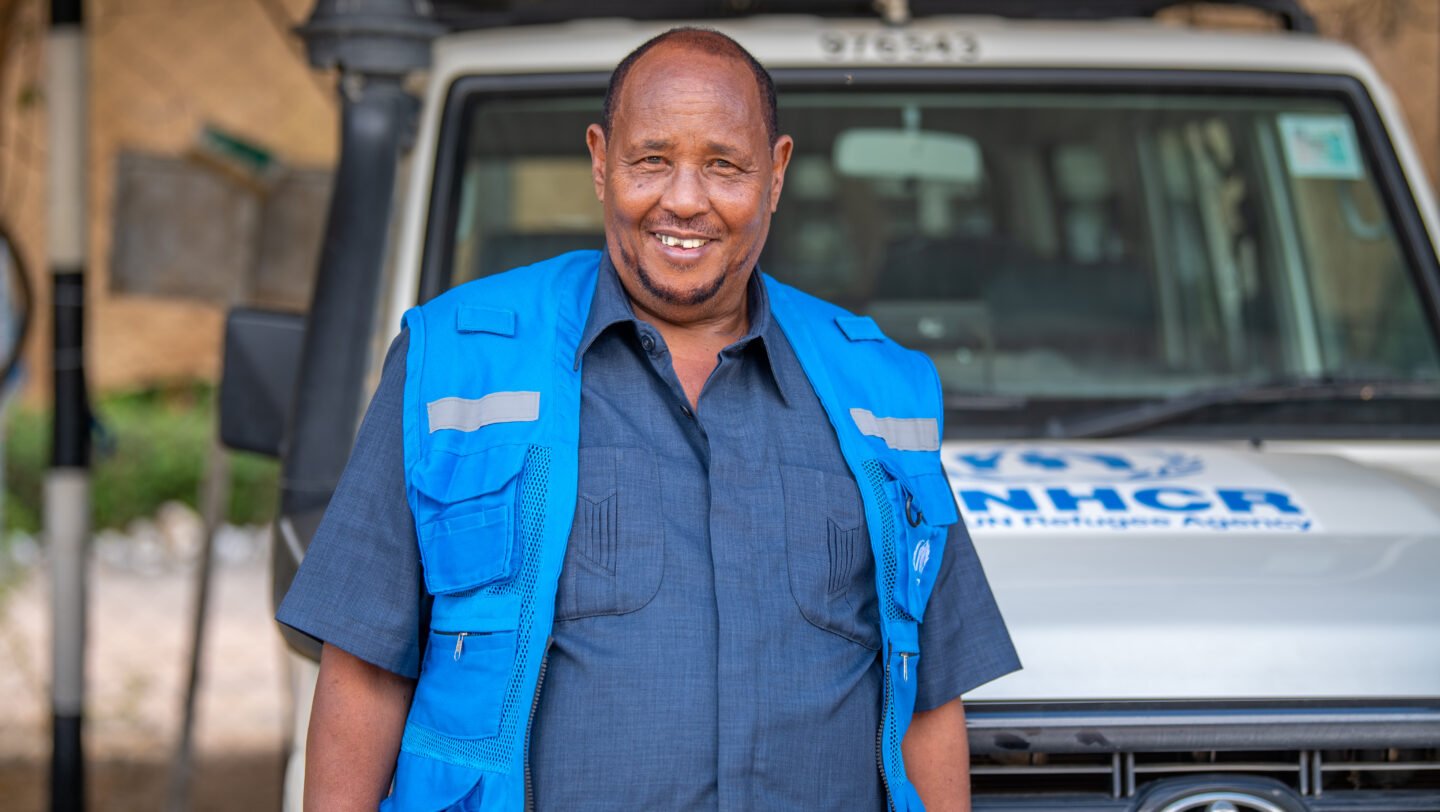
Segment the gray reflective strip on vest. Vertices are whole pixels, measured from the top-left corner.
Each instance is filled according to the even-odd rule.
[[[538,419],[540,393],[532,391],[516,391],[512,392],[497,392],[475,399],[452,397],[441,398],[427,404],[430,433],[445,429],[470,432],[491,424],[515,422],[530,422]]]
[[[931,418],[914,418],[876,417],[868,409],[852,408],[849,413],[862,434],[882,439],[891,449],[903,451],[937,451],[940,447],[937,419]]]

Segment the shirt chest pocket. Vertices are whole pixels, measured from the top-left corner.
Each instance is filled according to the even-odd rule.
[[[791,592],[800,611],[810,624],[873,650],[880,649],[878,605],[876,596],[874,562],[858,489],[853,479],[798,466],[780,466],[784,492],[787,565]]]
[[[658,592],[664,573],[664,535],[659,476],[654,454],[645,449],[622,447],[586,447],[579,450],[579,473],[575,515],[557,590],[556,620],[565,621],[594,616],[627,614],[643,608]]]

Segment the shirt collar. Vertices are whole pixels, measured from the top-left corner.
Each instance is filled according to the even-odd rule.
[[[633,323],[640,330],[640,321],[635,315],[628,296],[610,259],[608,249],[602,249],[596,287],[587,321],[576,351],[574,364],[578,367],[581,359],[601,334],[616,324]],[[750,325],[746,334],[733,345],[755,345],[782,400],[789,404],[784,388],[776,377],[775,368],[769,354],[767,343],[782,339],[771,315],[768,294],[758,266],[751,275],[747,286],[748,306]]]
[[[637,321],[627,295],[610,260],[608,249],[602,249],[595,291],[585,327],[578,345],[574,361],[577,369],[582,358],[600,334],[615,324]]]

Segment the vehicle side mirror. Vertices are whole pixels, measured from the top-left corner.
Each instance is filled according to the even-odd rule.
[[[306,322],[302,314],[235,307],[227,314],[219,405],[220,440],[228,448],[280,457],[295,390]]]

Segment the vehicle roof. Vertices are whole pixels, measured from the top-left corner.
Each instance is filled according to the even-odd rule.
[[[843,19],[781,15],[708,21],[704,24],[733,36],[769,68],[831,67],[844,65],[901,67],[944,63],[942,59],[909,60],[902,57],[882,59],[874,49],[848,49],[839,57],[823,48],[822,37],[835,35],[901,37],[966,36],[975,45],[967,59],[949,61],[970,68],[1079,68],[1249,71],[1353,75],[1373,83],[1375,77],[1364,57],[1346,45],[1305,34],[1274,31],[1213,31],[1145,20],[1070,21],[1001,19],[996,17],[940,16],[920,19],[896,28],[873,18]],[[606,72],[643,40],[686,21],[603,19],[454,33],[441,38],[434,49],[434,72],[440,76],[469,73]]]

